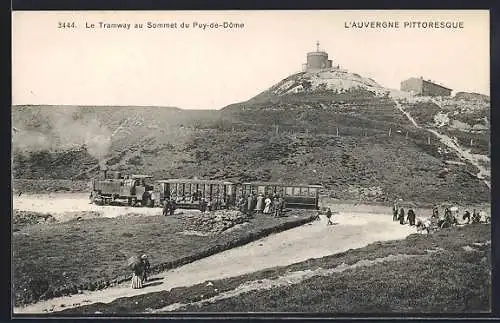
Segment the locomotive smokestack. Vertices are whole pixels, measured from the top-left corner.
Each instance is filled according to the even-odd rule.
[[[107,165],[101,165],[101,170],[103,174],[105,180],[107,178],[107,174],[108,170],[106,166]]]

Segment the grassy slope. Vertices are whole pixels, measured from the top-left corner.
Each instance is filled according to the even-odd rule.
[[[41,224],[23,227],[14,235],[12,243],[13,255],[14,294],[16,304],[36,301],[53,295],[64,288],[70,288],[74,293],[79,289],[94,289],[102,286],[108,281],[129,275],[125,262],[132,255],[145,252],[151,256],[153,267],[187,257],[193,257],[212,248],[228,246],[236,240],[247,237],[251,238],[287,223],[302,221],[311,215],[307,212],[292,211],[290,215],[298,215],[298,218],[290,217],[276,219],[267,217],[251,220],[249,224],[218,236],[197,236],[178,234],[185,229],[185,220],[182,216],[161,217],[140,217],[104,218],[45,225]]]
[[[176,288],[168,291],[118,299],[108,304],[97,303],[63,311],[62,314],[92,314],[98,311],[102,313],[138,313],[161,308],[169,304],[180,303],[186,304],[210,298],[226,291],[232,290],[247,282],[276,278],[292,271],[311,270],[318,268],[333,268],[342,264],[352,265],[361,260],[370,260],[399,254],[418,255],[418,257],[403,261],[377,264],[367,268],[349,269],[343,272],[324,277],[311,278],[298,284],[264,291],[254,291],[224,300],[202,306],[186,306],[181,311],[198,312],[212,311],[229,312],[267,311],[278,312],[331,312],[364,313],[411,312],[437,312],[441,313],[489,311],[491,304],[491,254],[489,246],[474,246],[478,252],[467,252],[462,247],[477,242],[485,242],[491,240],[491,225],[469,225],[469,226],[446,229],[432,235],[412,235],[403,240],[375,243],[365,247],[318,259],[313,259],[284,267],[279,267],[241,276],[215,281],[209,286],[205,283],[190,287]],[[438,247],[444,250],[428,254],[425,250],[436,250]]]
[[[214,111],[202,114],[158,109],[128,108],[131,112],[126,114],[124,108],[115,114],[96,109],[91,112],[113,130],[120,124],[119,119],[133,114],[133,119],[141,122],[129,125],[130,134],[121,133],[113,138],[112,149],[114,153],[121,152],[116,158],[108,163],[111,167],[129,172],[154,174],[156,178],[197,176],[206,178],[238,180],[263,180],[323,183],[331,196],[343,199],[386,202],[398,197],[431,203],[443,200],[459,200],[466,203],[489,201],[489,191],[481,181],[471,178],[465,171],[465,167],[444,165],[444,160],[457,158],[453,155],[439,155],[437,149],[440,145],[436,140],[427,145],[427,133],[411,126],[389,98],[377,97],[366,91],[353,91],[342,93],[318,92],[275,97],[267,93],[252,100],[227,107],[220,112]],[[67,178],[80,171],[80,163],[73,167],[63,165],[48,169],[40,159],[24,160],[30,167],[21,167],[19,156],[14,164],[16,177],[23,178],[54,177]],[[373,188],[383,193],[373,196],[358,195],[359,188]],[[451,170],[447,175],[438,176],[445,166]],[[391,128],[391,138],[387,135]],[[337,127],[340,137],[336,136]]]

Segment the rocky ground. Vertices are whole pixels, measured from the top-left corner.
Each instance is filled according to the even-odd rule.
[[[234,210],[219,210],[217,211],[198,214],[190,214],[183,217],[185,230],[190,231],[196,231],[216,235],[235,226],[236,225],[248,222],[253,217]]]

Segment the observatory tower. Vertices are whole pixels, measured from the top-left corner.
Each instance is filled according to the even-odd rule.
[[[316,51],[307,53],[307,63],[303,65],[306,72],[317,72],[326,69],[332,68],[332,60],[328,60],[328,53],[319,49],[319,41],[316,44]]]

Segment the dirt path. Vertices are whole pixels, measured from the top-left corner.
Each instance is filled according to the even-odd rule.
[[[151,313],[161,313],[178,310],[189,305],[195,305],[202,306],[202,305],[230,298],[253,291],[262,290],[267,290],[284,286],[289,286],[294,284],[298,284],[309,278],[321,276],[327,276],[347,270],[362,267],[367,267],[385,262],[397,261],[400,262],[416,256],[412,255],[398,254],[372,260],[361,260],[351,265],[342,264],[336,267],[327,269],[321,268],[312,270],[294,271],[273,279],[265,279],[253,281],[248,281],[234,289],[220,294],[211,298],[202,300],[197,302],[187,303],[175,303],[159,309],[151,311]]]
[[[127,283],[100,291],[87,292],[69,297],[62,297],[41,302],[22,308],[15,308],[14,313],[43,313],[49,311],[58,311],[71,307],[99,302],[108,303],[120,297],[126,297],[171,289],[175,287],[190,286],[207,281],[232,277],[278,266],[284,266],[313,258],[317,258],[345,251],[354,248],[359,248],[376,241],[400,239],[416,232],[415,228],[393,222],[391,214],[352,213],[342,212],[334,216],[334,226],[326,226],[324,219],[293,229],[269,236],[246,245],[223,252],[154,276],[159,279],[154,284],[138,290],[131,289]]]
[[[489,161],[489,157],[485,156],[471,153],[470,150],[464,148],[457,144],[454,140],[449,137],[434,130],[425,128],[421,126],[419,126],[412,116],[406,111],[403,108],[395,99],[394,101],[397,107],[408,119],[415,127],[426,130],[434,135],[444,144],[455,151],[459,157],[466,160],[477,168],[479,171],[476,176],[480,179],[483,179],[484,183],[491,189],[490,176],[490,171],[488,170],[480,164],[479,160]],[[440,107],[438,102],[434,100],[431,101]]]
[[[31,211],[45,213],[50,213],[57,221],[64,221],[73,218],[74,214],[86,212],[96,212],[103,217],[117,217],[129,213],[136,213],[147,216],[156,216],[161,214],[161,208],[156,208],[117,206],[100,206],[89,203],[89,197],[87,193],[54,193],[50,194],[23,194],[20,196],[14,196],[13,201],[13,209],[24,211]]]

